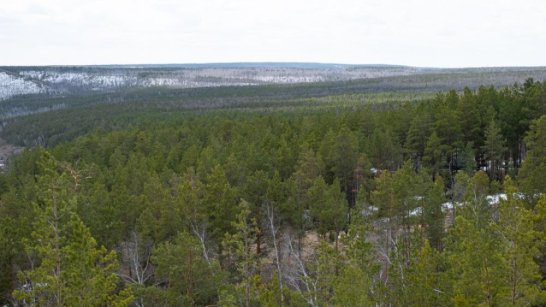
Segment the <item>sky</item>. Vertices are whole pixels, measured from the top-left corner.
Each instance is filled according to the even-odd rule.
[[[541,66],[546,66],[546,1],[542,0],[268,0],[160,0],[153,1],[131,0],[0,0],[0,65],[68,65],[239,62],[312,62],[358,64],[394,64],[427,67]]]

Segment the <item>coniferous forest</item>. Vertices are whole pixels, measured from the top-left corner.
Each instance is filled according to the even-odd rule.
[[[531,80],[508,87],[482,87],[414,93],[380,91],[370,94],[321,88],[320,84],[301,89],[296,86],[232,87],[177,92],[162,88],[145,92],[61,97],[50,105],[72,106],[3,120],[1,138],[26,150],[10,159],[0,178],[0,305],[31,306],[546,306],[546,83]],[[13,98],[30,105],[37,101],[32,95]],[[299,92],[312,91],[310,97]]]

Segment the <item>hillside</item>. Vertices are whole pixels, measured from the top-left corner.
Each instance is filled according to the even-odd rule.
[[[175,89],[206,87],[276,84],[286,84],[359,80],[376,80],[394,89],[414,80],[418,80],[430,89],[445,89],[449,85],[458,87],[471,86],[475,84],[502,86],[510,85],[516,82],[523,82],[528,76],[539,80],[546,78],[546,68],[542,67],[535,68],[513,67],[454,69],[425,68],[391,65],[358,65],[303,63],[221,63],[217,64],[132,65],[90,66],[0,67],[0,101],[17,95],[28,94],[44,94],[53,95],[80,94],[88,92],[108,92],[131,88],[165,87]]]

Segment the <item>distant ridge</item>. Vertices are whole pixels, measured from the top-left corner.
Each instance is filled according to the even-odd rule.
[[[329,63],[307,62],[230,62],[224,63],[221,62],[217,63],[193,63],[171,64],[154,64],[132,65],[113,65],[114,66],[123,67],[132,66],[130,67],[155,68],[289,68],[312,69],[334,69],[336,68],[343,69],[351,67],[372,68],[410,68],[409,66],[384,64],[349,64]],[[110,65],[97,65],[100,67],[109,67]]]
[[[189,69],[220,68],[240,68],[244,69],[259,68],[278,68],[313,69],[336,69],[359,68],[387,69],[391,68],[419,68],[410,66],[391,64],[352,64],[330,63],[308,62],[214,62],[210,63],[183,63],[161,64],[109,64],[87,65],[70,65],[18,66],[0,66],[0,68],[65,68],[83,68],[138,69],[168,68]]]
[[[196,88],[206,88],[224,86],[246,86],[332,82],[344,87],[353,82],[371,84],[376,84],[375,88],[398,90],[406,89],[434,91],[449,89],[459,89],[476,84],[499,86],[511,85],[517,82],[522,83],[528,78],[539,80],[546,80],[546,67],[435,68],[383,64],[348,64],[305,62],[234,62],[227,63],[140,64],[126,65],[48,66],[0,66],[0,101],[19,95],[37,94],[44,95],[59,95],[110,92],[131,89],[160,87],[173,89]],[[372,90],[369,86],[360,89],[365,91]]]

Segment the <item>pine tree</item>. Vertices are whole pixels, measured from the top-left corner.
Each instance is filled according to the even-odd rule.
[[[19,301],[29,304],[62,306],[67,305],[77,305],[92,306],[109,304],[117,306],[128,305],[132,299],[129,291],[125,290],[120,292],[117,285],[119,279],[115,273],[117,266],[116,253],[106,251],[105,247],[98,247],[88,228],[84,224],[75,212],[77,201],[75,193],[78,183],[73,181],[74,171],[67,166],[59,165],[47,155],[42,158],[41,166],[46,174],[39,178],[39,184],[44,192],[40,196],[31,238],[25,241],[25,250],[33,262],[30,269],[21,273],[22,287],[14,292],[14,297]],[[72,175],[65,172],[57,174],[57,168],[68,168]]]
[[[490,185],[489,177],[482,171],[477,171],[467,184],[464,198],[465,202],[465,206],[459,211],[467,220],[472,222],[478,228],[484,228],[489,222],[493,213],[493,209],[488,203],[486,197],[489,191],[489,183]]]
[[[472,176],[476,170],[477,168],[475,153],[472,143],[471,144],[470,142],[466,144],[461,153],[460,160],[460,166],[468,175]]]
[[[511,179],[507,177],[504,183],[504,190],[507,196],[507,201],[501,201],[497,231],[501,234],[502,244],[497,247],[501,248],[505,264],[507,277],[507,287],[509,290],[504,295],[503,299],[513,305],[533,305],[539,303],[538,299],[541,291],[539,267],[534,260],[538,254],[538,250],[535,244],[536,239],[538,235],[535,231],[533,226],[532,213],[525,207],[523,202],[517,198],[517,191]]]
[[[325,183],[322,177],[318,177],[308,192],[308,198],[310,199],[311,203],[310,213],[316,224],[317,229],[320,234],[325,235],[330,231],[334,232],[336,242],[337,244],[337,235],[344,225],[348,209],[347,202],[340,190],[339,182],[336,178],[333,185],[329,186]]]
[[[380,169],[387,169],[393,171],[397,169],[402,164],[402,149],[399,141],[393,133],[389,130],[383,130],[376,128],[366,141],[366,153],[375,168]]]
[[[410,163],[406,162],[403,167],[393,174],[386,172],[382,173],[376,181],[376,188],[372,193],[371,202],[379,208],[378,215],[383,218],[378,226],[378,248],[382,258],[383,266],[381,271],[383,286],[380,303],[393,304],[403,304],[403,289],[407,287],[407,281],[404,277],[412,258],[414,251],[421,239],[420,227],[413,227],[422,221],[422,206],[425,201],[425,189],[427,185],[424,176],[415,173]]]
[[[425,205],[423,209],[424,213],[424,219],[426,227],[426,232],[428,240],[431,246],[438,250],[442,249],[444,234],[444,215],[441,206],[445,202],[444,189],[444,183],[441,177],[438,177],[429,190],[424,199]]]
[[[358,143],[356,137],[347,127],[343,127],[338,133],[335,139],[334,147],[330,157],[332,164],[332,170],[335,176],[339,181],[342,190],[345,194],[350,206],[354,205],[355,197],[353,190],[355,181],[354,174],[358,156]]]
[[[485,143],[482,148],[486,160],[488,160],[490,164],[489,170],[489,174],[491,178],[497,180],[501,178],[500,169],[501,163],[503,159],[506,150],[505,145],[505,141],[501,133],[501,131],[494,120],[489,123],[489,124],[485,132]]]
[[[451,160],[452,154],[462,147],[462,134],[460,120],[459,122],[457,111],[452,109],[443,102],[442,105],[439,106],[435,115],[434,131],[436,132],[440,141],[442,151],[448,155],[448,160]]]
[[[306,227],[305,213],[311,206],[311,202],[308,196],[308,191],[316,180],[320,175],[320,169],[319,162],[314,152],[304,144],[298,160],[296,168],[288,185],[290,185],[292,192],[293,214],[288,217],[291,224],[297,228],[298,236],[302,237]]]
[[[527,194],[527,199],[532,203],[536,203],[541,193],[546,193],[546,180],[544,180],[544,174],[546,174],[546,114],[532,123],[531,128],[525,140],[528,150],[519,174],[519,178],[522,190]]]
[[[228,267],[235,277],[235,287],[234,292],[221,294],[221,299],[225,300],[231,297],[237,301],[237,305],[242,306],[251,306],[256,296],[256,286],[257,270],[258,263],[256,255],[251,249],[252,240],[257,229],[255,220],[250,217],[250,204],[242,199],[237,207],[238,213],[235,220],[231,223],[234,229],[232,233],[226,233],[222,242],[225,263],[224,267]]]
[[[166,242],[157,247],[152,258],[153,262],[156,266],[156,278],[163,281],[167,286],[167,298],[175,298],[170,305],[178,305],[182,304],[193,305],[204,305],[216,303],[218,291],[221,284],[222,275],[217,262],[210,262],[205,259],[198,240],[187,232],[180,232],[172,242]]]
[[[342,306],[373,306],[373,299],[371,296],[374,290],[373,285],[373,278],[378,270],[378,266],[376,262],[372,244],[367,241],[366,234],[366,225],[363,217],[357,214],[353,214],[354,218],[352,221],[347,234],[343,239],[342,243],[345,247],[345,257],[340,274],[336,278],[333,284],[334,297],[333,298],[334,304]]]
[[[458,112],[459,120],[465,143],[471,142],[479,148],[483,145],[483,131],[484,125],[482,121],[482,114],[485,110],[483,110],[483,104],[477,99],[475,94],[468,88],[465,88],[458,104]]]
[[[404,292],[405,298],[409,305],[416,306],[440,306],[447,305],[448,301],[446,297],[447,286],[444,275],[442,271],[442,258],[440,252],[432,248],[426,239],[423,245],[409,269],[407,277],[409,282],[407,288]]]
[[[479,228],[473,223],[462,216],[458,216],[450,232],[446,248],[447,257],[450,269],[449,276],[452,284],[450,294],[453,303],[457,306],[476,306],[480,305],[493,306],[501,302],[502,296],[502,282],[505,271],[503,260],[502,253],[498,248],[500,242],[490,227]]]
[[[432,173],[433,179],[438,175],[445,163],[444,159],[444,155],[441,144],[441,141],[436,132],[434,131],[428,139],[426,143],[426,148],[425,146],[423,161],[428,168],[429,168]]]
[[[339,275],[339,271],[341,266],[339,254],[336,250],[325,241],[321,241],[315,253],[314,258],[309,265],[312,275],[309,282],[315,286],[310,289],[309,293],[305,294],[308,302],[313,302],[309,305],[320,306],[331,305],[334,298],[334,290],[335,282]]]
[[[203,203],[209,216],[209,220],[212,237],[220,242],[225,234],[233,232],[233,222],[236,221],[237,211],[237,201],[235,189],[230,185],[224,172],[220,165],[216,165],[208,176],[204,188]]]
[[[534,226],[537,236],[537,246],[539,253],[537,257],[537,263],[539,267],[543,281],[546,276],[546,196],[542,196],[539,200],[534,209],[533,216]]]
[[[410,127],[407,134],[405,146],[408,150],[419,158],[423,157],[428,137],[429,137],[431,133],[432,123],[432,119],[428,112],[424,112],[420,113],[412,119]]]
[[[333,290],[334,294],[333,301],[336,306],[375,306],[369,296],[367,289],[369,289],[371,282],[367,273],[362,271],[359,267],[349,266],[344,266],[340,274],[333,283]]]

